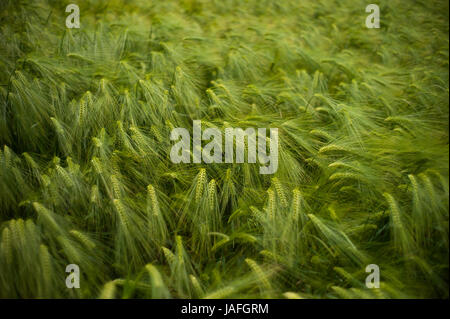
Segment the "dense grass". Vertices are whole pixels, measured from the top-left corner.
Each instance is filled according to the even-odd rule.
[[[349,0],[293,1],[250,0],[246,1],[80,1],[81,29],[66,29],[65,1],[14,1],[2,1],[0,13],[0,222],[0,297],[34,298],[38,297],[257,298],[448,298],[449,225],[448,68],[448,1],[380,1],[381,29],[368,29],[364,26],[366,1]],[[170,160],[170,130],[175,127],[190,128],[195,119],[201,119],[204,127],[279,127],[279,170],[273,175],[259,175],[259,164],[173,164]],[[65,287],[66,264],[79,264],[82,278],[80,290]],[[378,264],[381,271],[381,289],[366,289],[366,265]]]

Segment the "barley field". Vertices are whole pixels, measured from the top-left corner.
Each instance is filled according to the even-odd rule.
[[[366,0],[288,0],[72,1],[79,6],[80,28],[68,28],[66,7],[70,2],[55,0],[1,0],[0,11],[0,298],[449,298],[449,5],[447,1],[379,1],[380,28],[366,28]],[[278,128],[278,167],[274,174],[260,174],[258,163],[173,163],[169,157],[174,142],[170,137],[173,128],[185,128],[191,133],[194,120],[201,120],[202,128]],[[67,265],[79,267],[79,288],[67,287]],[[370,264],[379,269],[379,285],[372,289],[367,286]]]

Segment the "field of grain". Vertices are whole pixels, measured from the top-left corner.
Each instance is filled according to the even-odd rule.
[[[368,29],[365,24],[368,2],[359,0],[288,0],[72,1],[80,8],[80,28],[67,28],[66,0],[1,0],[0,13],[0,298],[449,298],[449,24],[448,1],[379,1],[380,28]],[[259,163],[173,163],[170,158],[172,129],[181,127],[191,131],[195,119],[205,128],[278,128],[278,168],[274,174],[259,174]],[[80,269],[80,289],[66,287],[66,266],[75,263]],[[377,265],[380,272],[379,288],[368,289],[366,266]]]

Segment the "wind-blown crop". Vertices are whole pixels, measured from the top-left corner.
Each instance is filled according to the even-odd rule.
[[[448,1],[380,1],[381,29],[366,29],[365,1],[184,0],[180,1],[80,1],[81,29],[67,29],[64,1],[1,1],[0,10],[0,298],[448,298],[449,223],[448,70]],[[272,175],[259,175],[259,163],[171,163],[171,130],[180,126],[192,132],[192,121],[201,119],[203,128],[278,128],[279,144],[278,170]],[[80,289],[67,289],[65,268],[71,263],[80,266]],[[373,263],[380,267],[380,289],[366,288],[366,266]]]

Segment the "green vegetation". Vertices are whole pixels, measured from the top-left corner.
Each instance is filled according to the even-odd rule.
[[[448,1],[378,1],[381,11],[381,29],[366,29],[366,0],[281,1],[257,0],[105,1],[79,1],[81,29],[66,29],[65,1],[38,1],[1,0],[0,8],[0,297],[17,298],[246,298],[449,298],[449,173],[448,118],[449,110]],[[274,175],[259,175],[259,164],[173,164],[170,160],[170,131],[177,126],[192,129],[192,120],[201,119],[203,127],[279,128],[279,168]],[[381,274],[381,288],[368,290],[365,285],[367,264],[378,264]],[[81,289],[66,289],[67,264],[79,264]]]

